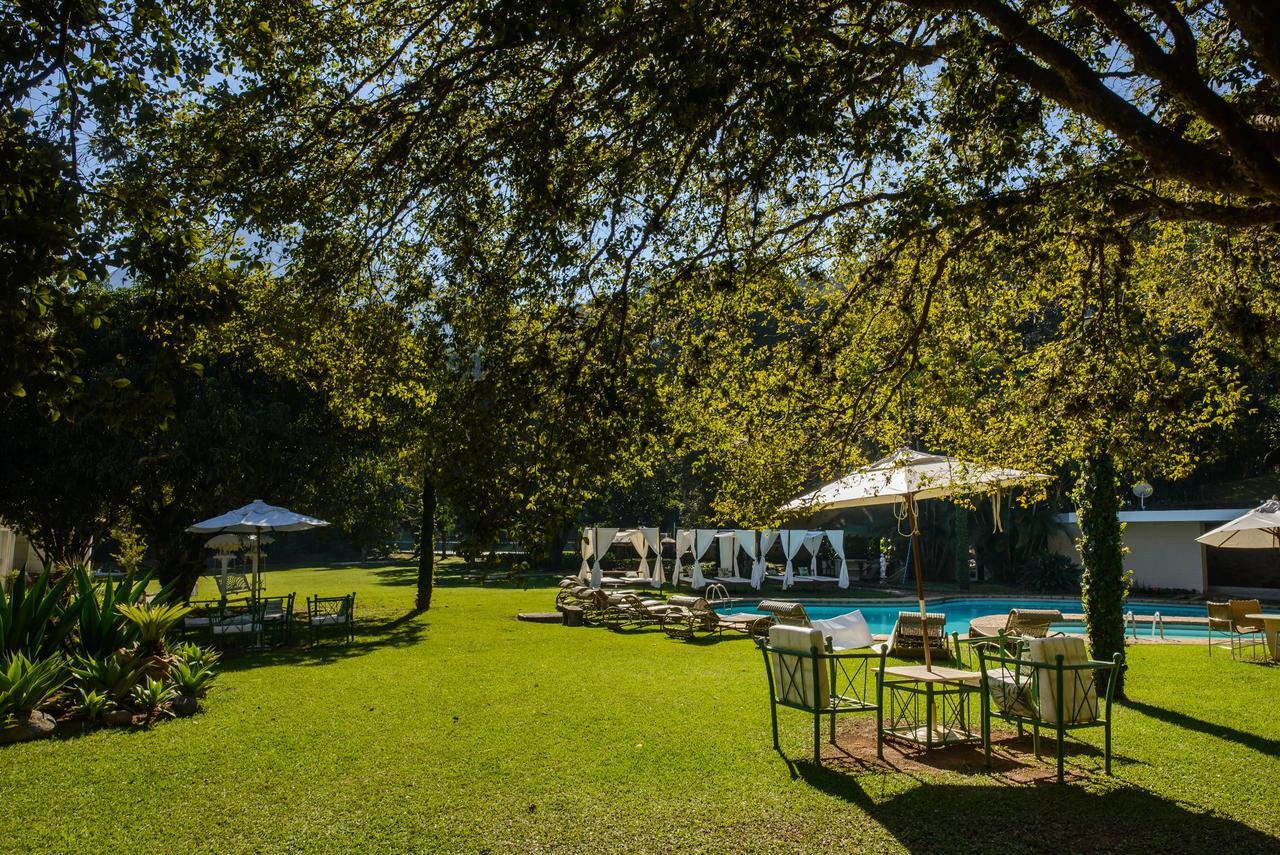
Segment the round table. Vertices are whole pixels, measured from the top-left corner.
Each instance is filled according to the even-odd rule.
[[[1280,613],[1256,613],[1246,614],[1244,618],[1261,621],[1264,628],[1264,634],[1271,659],[1280,663]]]
[[[997,637],[1006,627],[1009,619],[1007,614],[997,614],[974,617],[969,624],[969,638],[982,637]]]

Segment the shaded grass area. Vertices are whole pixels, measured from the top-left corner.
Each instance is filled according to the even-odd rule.
[[[1105,778],[1096,751],[1072,751],[1068,763],[1083,779],[1072,785],[1021,784],[971,768],[844,771],[813,766],[807,718],[781,710],[784,757],[772,751],[761,656],[745,638],[686,645],[652,630],[623,633],[516,622],[514,612],[550,609],[552,581],[462,584],[447,564],[431,612],[412,614],[413,572],[407,565],[376,564],[333,568],[298,568],[268,573],[268,591],[324,595],[357,591],[357,643],[232,657],[203,714],[143,731],[109,731],[0,749],[0,851],[378,852],[387,851],[920,851],[1280,851],[1280,718],[1272,710],[1280,689],[1280,670],[1208,657],[1203,647],[1146,645],[1131,649],[1130,701],[1116,711],[1116,777]]]

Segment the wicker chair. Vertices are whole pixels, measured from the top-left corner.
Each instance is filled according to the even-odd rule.
[[[676,596],[669,600],[669,609],[661,621],[663,630],[669,637],[690,640],[700,635],[722,634],[726,631],[740,632],[756,638],[767,636],[774,619],[766,615],[752,614],[720,615],[705,598],[693,596]]]
[[[926,640],[919,612],[901,611],[890,635],[888,646],[890,654],[899,657],[923,657]],[[928,629],[928,644],[931,657],[953,658],[953,652],[948,643],[946,632],[946,615],[939,613],[927,613]]]
[[[1265,659],[1267,649],[1264,623],[1244,616],[1262,611],[1261,603],[1258,599],[1243,600],[1233,599],[1228,601],[1231,623],[1230,627],[1233,657],[1252,660]]]
[[[1214,647],[1226,646],[1234,658],[1234,647],[1232,637],[1232,615],[1229,603],[1207,601],[1209,649],[1209,653],[1211,657]],[[1221,636],[1226,640],[1220,641],[1214,640],[1215,633]]]

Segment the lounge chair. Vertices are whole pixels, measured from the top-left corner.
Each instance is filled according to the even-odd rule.
[[[1263,622],[1244,616],[1254,613],[1260,613],[1262,609],[1260,601],[1256,599],[1244,600],[1233,599],[1228,601],[1231,620],[1230,629],[1233,655],[1251,660],[1263,659],[1267,658],[1265,627]],[[1262,654],[1257,654],[1260,647]]]
[[[890,654],[897,657],[923,657],[926,640],[922,626],[920,613],[913,611],[900,611],[898,618],[891,632],[888,644]],[[939,613],[927,613],[928,625],[928,642],[931,658],[952,659],[953,652],[948,644],[946,632],[946,615]]]
[[[1018,653],[1009,654],[1005,644],[977,647],[981,675],[982,733],[986,766],[991,766],[991,719],[997,718],[1018,724],[1019,733],[1026,724],[1033,728],[1033,751],[1040,758],[1040,730],[1042,726],[1054,729],[1057,742],[1057,781],[1064,782],[1064,742],[1067,731],[1092,727],[1104,727],[1104,766],[1106,774],[1111,774],[1111,717],[1115,678],[1124,666],[1118,652],[1110,662],[1090,660],[1083,638],[1061,636],[1018,642]],[[1097,681],[1101,675],[1106,675],[1104,703],[1100,706]]]
[[[878,706],[869,700],[872,695],[851,685],[838,692],[831,691],[837,680],[837,666],[843,674],[847,664],[854,668],[855,673],[869,673],[872,662],[877,662],[882,670],[885,663],[885,649],[834,653],[826,650],[826,642],[820,629],[790,625],[776,625],[770,628],[767,638],[756,640],[763,654],[769,686],[771,719],[774,749],[781,752],[776,709],[781,706],[799,710],[813,716],[814,762],[821,767],[821,722],[823,715],[829,718],[829,741],[835,744],[835,717],[840,714],[876,711]]]
[[[800,626],[806,627],[811,626],[811,621],[803,604],[797,602],[770,600],[764,600],[759,603],[757,609],[762,612],[771,613],[778,624]]]
[[[1060,610],[1024,609],[1015,608],[1010,611],[1005,623],[994,635],[1003,635],[1009,637],[1032,638],[1041,638],[1049,635],[1052,623],[1063,620],[1063,616]],[[969,629],[970,638],[981,636],[994,637],[991,633],[992,627],[988,624],[985,629],[971,622]],[[1059,635],[1064,633],[1053,633]]]
[[[605,594],[605,604],[599,615],[599,622],[611,629],[633,629],[660,624],[673,607],[663,600],[645,599],[634,593]]]
[[[687,640],[695,638],[699,635],[722,634],[727,631],[741,632],[753,637],[765,637],[774,620],[770,616],[758,614],[735,614],[723,615],[717,612],[705,598],[692,596],[674,596],[668,602],[668,609],[661,621],[662,627],[668,636]]]

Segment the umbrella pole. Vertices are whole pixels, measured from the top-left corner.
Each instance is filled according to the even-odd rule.
[[[918,521],[914,495],[909,493],[906,498],[906,502],[910,529],[911,549],[919,609],[922,622],[922,631],[924,646],[924,657],[927,671],[932,671],[931,651],[929,641],[927,611],[923,586],[919,542]]]

